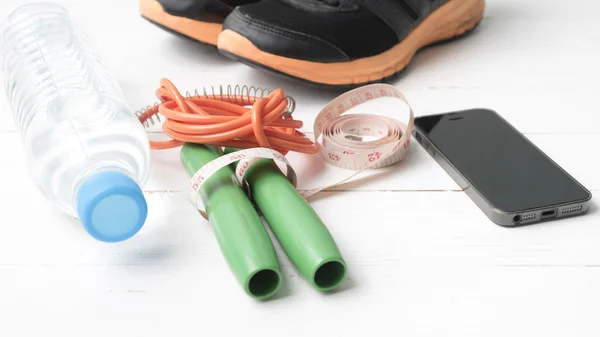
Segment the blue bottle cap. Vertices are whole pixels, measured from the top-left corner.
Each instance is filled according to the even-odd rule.
[[[133,236],[142,228],[147,216],[147,205],[141,189],[134,180],[119,172],[101,172],[91,176],[82,183],[77,196],[77,209],[79,217],[85,229],[92,237],[105,242],[117,242],[125,240]]]

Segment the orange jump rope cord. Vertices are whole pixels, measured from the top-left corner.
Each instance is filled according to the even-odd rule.
[[[284,154],[290,151],[312,154],[318,153],[318,147],[302,133],[296,129],[303,126],[301,121],[295,120],[290,116],[284,116],[288,102],[284,95],[283,90],[277,89],[264,98],[258,97],[217,96],[211,97],[184,97],[169,79],[161,79],[161,87],[155,92],[162,102],[157,109],[151,108],[144,111],[138,118],[143,123],[159,112],[166,119],[163,125],[163,132],[173,139],[166,141],[149,141],[152,149],[167,149],[181,146],[186,142],[226,147],[239,148],[266,147],[275,149]],[[253,106],[247,108],[248,103]]]

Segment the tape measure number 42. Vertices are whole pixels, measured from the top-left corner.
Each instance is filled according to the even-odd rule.
[[[307,198],[325,189],[345,183],[366,169],[379,168],[391,165],[403,159],[408,151],[414,120],[413,110],[403,94],[394,87],[386,84],[371,84],[346,92],[329,103],[318,115],[314,123],[314,132],[315,142],[319,148],[318,155],[327,163],[334,166],[355,171],[352,175],[334,183],[322,187],[300,192],[303,197]],[[259,159],[272,159],[286,168],[286,176],[295,187],[297,181],[295,172],[284,155],[272,149],[266,148],[252,148],[224,155],[204,166],[193,175],[189,184],[189,199],[204,214],[204,200],[199,200],[202,193],[198,193],[204,184],[216,171],[237,161],[235,177],[242,186],[246,185],[244,175],[248,167]],[[409,107],[409,119],[407,124],[387,117],[368,114],[344,114],[351,109],[359,105],[383,97],[389,97],[401,100]],[[363,141],[365,137],[375,137],[373,141]]]

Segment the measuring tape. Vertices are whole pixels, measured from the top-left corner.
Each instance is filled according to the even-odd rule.
[[[305,191],[299,192],[305,199],[325,189],[342,184],[367,169],[389,166],[403,159],[408,149],[414,121],[414,113],[405,96],[394,87],[386,84],[372,84],[349,91],[341,95],[328,104],[318,115],[314,124],[315,142],[319,149],[318,155],[327,163],[334,166],[355,171],[352,175],[333,184]],[[285,167],[288,180],[296,187],[297,179],[294,171],[284,155],[272,149],[266,148],[252,148],[231,153],[215,159],[198,170],[190,180],[188,191],[189,200],[198,208],[203,216],[207,218],[204,206],[206,202],[205,197],[199,192],[206,181],[221,168],[237,162],[235,177],[239,184],[247,189],[247,184],[243,176],[248,168],[259,159],[271,159]],[[383,116],[359,114],[341,116],[347,111],[363,103],[383,97],[396,98],[404,102],[409,108],[409,120],[407,124]],[[377,137],[372,141],[363,141],[363,137]]]

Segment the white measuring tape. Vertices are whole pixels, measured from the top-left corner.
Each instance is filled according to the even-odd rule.
[[[188,189],[188,197],[191,203],[197,207],[203,217],[208,219],[204,205],[206,204],[206,196],[202,193],[198,193],[206,181],[214,174],[221,169],[235,162],[239,162],[236,167],[235,176],[236,181],[245,187],[246,183],[244,179],[244,176],[248,168],[259,159],[271,159],[277,162],[284,164],[287,169],[286,176],[291,183],[296,187],[296,176],[295,172],[283,154],[269,148],[252,148],[234,152],[220,157],[208,163],[200,168],[191,178]]]
[[[300,192],[303,197],[307,198],[325,189],[345,183],[365,169],[385,167],[402,160],[407,152],[414,123],[413,110],[403,94],[394,87],[386,84],[372,84],[346,92],[329,103],[318,115],[314,124],[315,142],[319,149],[318,155],[330,165],[355,171],[352,175],[338,182],[322,187]],[[220,169],[238,161],[235,174],[237,182],[242,186],[246,186],[244,175],[248,168],[259,159],[271,159],[286,166],[286,177],[296,187],[296,174],[284,155],[272,149],[266,148],[252,148],[224,155],[203,166],[191,178],[188,191],[189,200],[198,208],[203,216],[207,218],[204,206],[206,202],[202,193],[198,193],[206,181]],[[398,98],[408,106],[410,116],[407,124],[383,116],[360,114],[341,116],[347,111],[368,101],[384,97]],[[362,141],[366,136],[378,138],[373,141]],[[321,143],[318,137],[322,137]]]

